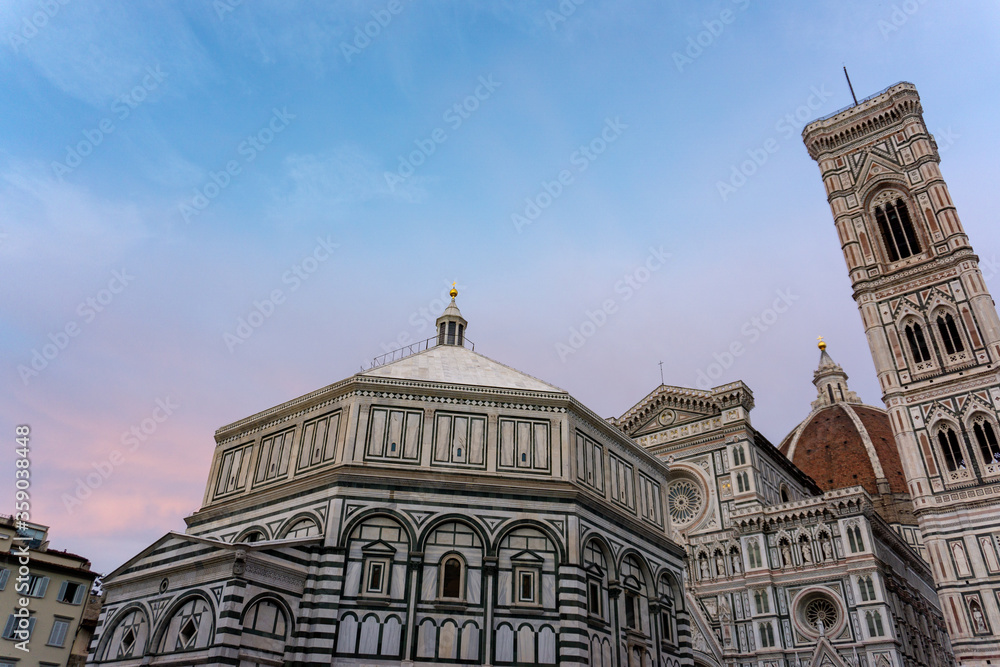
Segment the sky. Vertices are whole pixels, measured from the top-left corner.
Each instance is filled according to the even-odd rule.
[[[776,444],[809,413],[820,334],[865,403],[882,402],[819,173],[799,138],[803,125],[852,103],[842,69],[846,64],[859,99],[903,80],[915,83],[942,156],[942,170],[991,290],[1000,292],[1000,230],[996,215],[1000,49],[1000,9],[995,2],[826,2],[563,0],[296,2],[222,0],[166,3],[29,0],[4,3],[0,15],[0,430],[8,446],[0,448],[0,514],[14,508],[15,427],[29,425],[31,519],[50,526],[51,546],[88,556],[97,571],[108,573],[201,507],[217,428],[345,378],[389,350],[429,337],[453,281],[476,351],[563,388],[603,417],[619,416],[661,383],[667,384],[703,388],[742,379],[755,393],[754,425]]]

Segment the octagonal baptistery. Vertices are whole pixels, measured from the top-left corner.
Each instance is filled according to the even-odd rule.
[[[106,600],[91,651],[94,664],[195,664],[266,665],[485,664],[692,665],[690,627],[683,594],[683,551],[669,540],[665,470],[658,461],[564,391],[474,352],[465,337],[467,324],[455,303],[438,320],[438,336],[386,363],[219,429],[202,508],[186,519],[187,531],[169,533],[105,578]]]
[[[828,491],[860,485],[871,495],[875,509],[920,555],[926,557],[889,418],[885,410],[864,404],[847,385],[848,376],[826,351],[826,343],[820,342],[820,361],[813,380],[818,392],[810,413],[780,444],[779,449],[800,469],[812,478],[822,490]]]

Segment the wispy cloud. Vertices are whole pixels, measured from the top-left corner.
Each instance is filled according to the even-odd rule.
[[[192,86],[215,77],[216,69],[185,16],[176,7],[169,5],[154,6],[115,1],[98,3],[75,2],[59,3],[60,11],[51,16],[32,38],[21,43],[15,38],[23,32],[24,22],[40,11],[39,2],[28,0],[11,4],[0,20],[0,35],[5,43],[0,50],[0,64],[10,66],[28,63],[50,84],[64,93],[91,106],[103,109],[134,86],[147,67],[159,64],[177,74],[177,80]]]
[[[325,215],[342,212],[351,206],[378,199],[396,199],[415,202],[424,196],[424,189],[417,183],[408,183],[391,188],[385,179],[385,168],[376,159],[355,147],[343,147],[335,151],[323,154],[298,154],[287,156],[283,162],[283,179],[276,190],[273,215],[277,217],[311,215]]]

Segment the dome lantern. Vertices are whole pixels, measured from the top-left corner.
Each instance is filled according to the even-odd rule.
[[[455,300],[458,294],[455,282],[450,292],[451,301],[442,314],[436,321],[438,336],[437,345],[447,345],[464,346],[465,332],[467,322],[460,312]]]

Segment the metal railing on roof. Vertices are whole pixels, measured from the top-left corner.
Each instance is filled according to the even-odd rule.
[[[374,369],[387,364],[427,350],[440,345],[459,345],[456,334],[439,334],[427,339],[404,346],[373,358],[368,368],[362,367],[362,372]],[[463,335],[461,339],[461,346],[474,351],[474,343]]]
[[[827,120],[854,107],[859,106],[879,96],[884,94],[894,87],[907,82],[905,81],[900,81],[891,85],[880,91],[870,95],[858,101],[857,104],[851,104],[823,117],[817,119],[811,123],[819,122]]]

